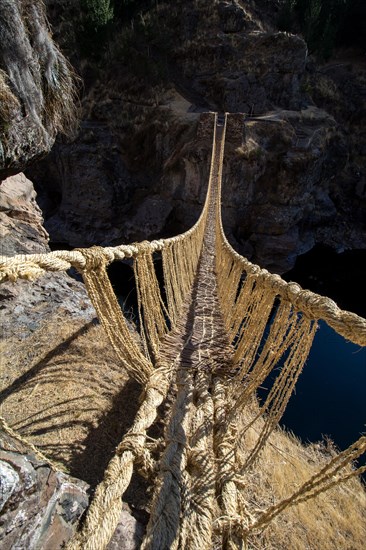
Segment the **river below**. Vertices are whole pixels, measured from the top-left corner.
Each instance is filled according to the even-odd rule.
[[[281,423],[292,431],[305,442],[315,442],[327,436],[341,449],[346,448],[362,434],[366,432],[366,349],[348,342],[325,323],[320,322],[310,354],[296,387],[296,392],[291,398]],[[342,308],[366,317],[366,250],[349,251],[339,254],[326,247],[319,247],[298,258],[295,268],[283,277],[287,280],[297,281],[303,287],[330,297]],[[366,464],[366,456],[361,461]]]

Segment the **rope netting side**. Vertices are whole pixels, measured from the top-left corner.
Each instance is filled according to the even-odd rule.
[[[140,350],[138,344],[134,339],[125,319],[114,292],[106,271],[106,265],[103,253],[98,254],[98,249],[94,248],[89,251],[85,250],[83,252],[85,259],[85,266],[81,271],[88,294],[112,346],[121,362],[130,376],[142,384],[146,383],[153,369],[153,365],[144,355]]]
[[[291,347],[287,348],[288,354],[283,366],[273,385],[265,402],[260,408],[259,412],[256,418],[246,426],[240,436],[259,418],[264,418],[264,424],[254,448],[250,451],[245,463],[245,469],[251,466],[266,443],[271,433],[275,429],[282,417],[303,368],[312,344],[316,328],[316,324],[305,318],[301,318],[296,324],[295,333]],[[260,385],[257,379],[255,383],[257,389]],[[255,381],[254,373],[252,377]],[[260,374],[258,378],[263,378]]]
[[[358,459],[362,454],[366,452],[366,436],[361,436],[354,444],[338,454],[318,472],[308,480],[293,494],[270,507],[266,510],[253,515],[248,526],[248,519],[235,515],[219,518],[217,525],[218,530],[222,532],[228,530],[235,532],[246,541],[251,533],[265,529],[277,516],[289,507],[305,502],[315,497],[337,485],[354,477],[360,475],[366,471],[366,466],[362,466],[357,468],[352,468],[352,463]]]
[[[366,320],[354,313],[340,309],[332,299],[301,288],[297,283],[284,281],[279,275],[271,273],[250,262],[235,251],[228,242],[223,232],[221,219],[219,219],[217,229],[218,236],[217,253],[218,276],[221,300],[228,294],[229,277],[224,278],[225,272],[220,271],[219,266],[226,266],[226,272],[235,273],[233,265],[241,267],[241,279],[251,278],[262,283],[266,292],[272,293],[291,303],[296,310],[300,311],[312,319],[323,320],[339,334],[357,345],[366,346]],[[228,312],[225,306],[223,313],[229,325],[233,326],[233,319],[239,320],[236,314],[237,300],[233,301],[234,311]],[[233,295],[233,289],[230,294]]]
[[[298,324],[301,320],[293,310],[290,304],[285,302],[279,304],[274,318],[270,327],[269,333],[263,345],[261,352],[251,364],[247,364],[244,357],[242,362],[243,368],[239,368],[234,380],[235,384],[236,396],[234,409],[243,408],[248,404],[258,388],[265,380],[275,367],[279,365],[286,352],[292,348],[298,341],[301,337],[298,328]]]
[[[167,299],[168,309],[168,313],[172,329],[176,326],[186,299],[192,287],[197,268],[203,240],[204,220],[203,218],[195,233],[190,234],[186,239],[165,246],[162,251],[162,256],[164,280],[165,291]]]
[[[138,303],[138,308],[140,324],[140,334],[146,357],[150,357],[152,361],[156,361],[158,357],[159,345],[160,341],[168,330],[166,319],[168,313],[162,298],[154,266],[153,258],[147,243],[146,252],[143,251],[134,261],[134,271]]]
[[[219,189],[217,204],[216,229],[216,262],[219,300],[226,328],[235,352],[236,372],[232,380],[229,399],[230,409],[223,424],[227,434],[232,434],[232,442],[227,435],[227,447],[234,456],[236,448],[247,431],[258,420],[261,427],[253,447],[248,449],[241,472],[251,468],[283,414],[310,350],[316,330],[318,319],[322,319],[342,336],[361,346],[366,346],[366,320],[353,313],[342,310],[330,299],[302,289],[298,284],[285,282],[282,278],[256,266],[238,254],[229,244],[224,233],[221,216],[221,189]],[[290,496],[257,516],[251,514],[240,503],[240,492],[235,481],[235,465],[232,464],[231,492],[236,494],[236,501],[231,500],[228,506],[223,499],[223,517],[217,522],[224,537],[229,540],[233,548],[237,548],[235,537],[246,539],[250,532],[262,529],[287,507],[310,499],[333,486],[365,471],[365,467],[353,468],[351,463],[366,450],[365,438],[360,438],[357,442],[331,460],[324,468]],[[281,369],[264,403],[253,416],[253,397],[261,384],[276,367]],[[235,432],[236,421],[239,414],[244,418],[251,418],[240,432]],[[227,457],[226,464],[231,462]]]

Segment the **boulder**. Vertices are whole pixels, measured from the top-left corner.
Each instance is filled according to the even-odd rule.
[[[122,510],[118,524],[113,536],[106,548],[108,550],[136,550],[140,548],[143,536],[145,532],[145,528],[142,523],[136,520],[130,512],[126,510]]]
[[[88,297],[83,284],[65,273],[50,273],[32,282],[20,280],[15,283],[6,282],[0,285],[0,297],[1,321],[3,341],[3,358],[10,351],[14,344],[12,337],[23,341],[29,337],[52,318],[63,318],[70,321],[89,322],[95,317],[95,312]],[[43,226],[43,219],[41,211],[36,201],[36,195],[32,182],[22,174],[10,177],[0,183],[0,244],[2,256],[11,256],[16,254],[45,253],[50,251],[48,244],[48,235]],[[3,373],[2,383],[6,383],[7,373]],[[9,350],[7,344],[9,340]]]
[[[47,463],[37,458],[32,451],[24,444],[14,439],[7,434],[0,432],[0,544],[3,550],[10,550],[15,548],[21,550],[56,550],[64,547],[76,530],[79,521],[88,504],[88,497],[87,493],[88,485],[84,482],[51,468]]]
[[[49,251],[48,242],[48,235],[43,226],[43,220],[42,213],[36,201],[36,194],[32,182],[26,178],[24,174],[20,173],[15,176],[11,176],[0,183],[0,217],[1,239],[1,254],[7,256],[16,254],[31,253],[43,253]]]

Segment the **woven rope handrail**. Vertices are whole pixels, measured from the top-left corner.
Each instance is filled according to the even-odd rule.
[[[253,276],[259,281],[263,282],[268,291],[272,290],[277,295],[289,301],[297,310],[302,312],[310,318],[324,321],[339,334],[352,342],[361,346],[366,346],[366,319],[352,312],[340,309],[333,300],[327,297],[302,288],[297,282],[287,282],[278,275],[269,272],[252,263],[234,250],[228,242],[225,237],[222,241],[222,246],[227,249],[234,260],[238,261],[244,272]]]
[[[196,224],[188,231],[175,237],[160,240],[146,241],[129,245],[121,245],[114,247],[94,247],[83,249],[77,249],[70,251],[63,250],[40,254],[21,254],[13,256],[0,256],[0,282],[15,281],[19,278],[22,279],[33,280],[43,275],[48,272],[61,272],[66,271],[73,267],[80,271],[86,268],[86,260],[84,255],[84,251],[92,251],[98,248],[98,253],[103,255],[104,261],[107,265],[114,261],[135,258],[146,251],[155,252],[162,251],[163,249],[183,240],[192,235],[202,221],[201,217]]]

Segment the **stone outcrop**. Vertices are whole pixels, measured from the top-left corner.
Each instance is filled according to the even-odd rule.
[[[3,345],[4,358],[7,352],[6,341],[15,338],[23,339],[29,337],[43,324],[47,323],[52,316],[61,316],[65,319],[76,319],[90,321],[96,314],[90,302],[83,285],[65,273],[51,273],[31,283],[20,279],[16,284],[4,283],[0,285],[0,300],[2,336],[4,340]],[[2,255],[9,256],[16,254],[37,253],[49,252],[48,235],[43,227],[43,221],[42,214],[35,200],[36,194],[31,181],[22,174],[18,174],[3,181],[0,185],[0,246]],[[6,373],[3,373],[2,383],[6,382]]]
[[[203,182],[207,181],[212,136],[197,148],[196,129],[200,114],[188,112],[191,105],[175,92],[168,92],[159,108],[152,105],[145,109],[143,123],[126,133],[125,122],[126,109],[115,113],[113,127],[109,123],[109,109],[103,109],[103,103],[110,104],[111,100],[104,96],[88,121],[83,124],[78,138],[71,144],[59,144],[49,156],[30,172],[38,184],[40,203],[45,214],[45,226],[53,242],[62,243],[75,247],[83,246],[115,244],[175,233],[188,228],[198,218],[205,193]],[[168,180],[165,184],[165,173]]]
[[[347,161],[347,145],[343,134],[335,120],[326,112],[314,107],[309,107],[301,111],[291,111],[279,110],[262,117],[243,119],[242,144],[227,142],[226,167],[224,173],[223,215],[224,225],[234,246],[263,266],[277,272],[283,272],[290,269],[298,255],[311,249],[318,240],[334,246],[343,242],[343,246],[361,246],[365,239],[363,231],[348,235],[343,232],[345,221],[337,210],[332,193],[331,181],[335,174],[342,171]],[[352,220],[347,220],[350,228]]]
[[[332,193],[338,210],[343,212],[357,224],[365,220],[366,196],[366,63],[362,52],[340,52],[337,57],[323,66],[317,68],[315,64],[310,64],[304,85],[315,103],[332,115],[341,126],[346,143],[347,162],[343,170],[337,173],[330,183]]]
[[[106,550],[136,550],[140,547],[145,531],[145,527],[138,521],[126,510],[122,510],[118,524],[113,536],[106,548]]]
[[[10,437],[4,433],[0,433],[0,545],[4,550],[8,550],[16,548],[20,550],[56,550],[64,547],[75,531],[81,516],[88,504],[87,483],[50,468],[48,464],[36,458],[32,451],[23,444]]]
[[[43,2],[39,0],[1,0],[0,9],[0,180],[21,171],[32,161],[39,158],[49,152],[59,131],[71,132],[75,117],[74,92],[74,77],[67,62],[51,38],[49,26],[45,14]]]
[[[301,107],[302,101],[300,90],[300,81],[305,68],[307,51],[304,41],[299,37],[283,33],[252,31],[254,32],[233,34],[223,33],[219,40],[214,40],[207,53],[207,43],[212,41],[209,36],[190,43],[177,52],[177,59],[181,65],[184,76],[192,82],[193,89],[207,101],[211,108],[216,110],[219,105],[221,111],[261,114],[277,105],[285,108],[296,109]],[[197,50],[202,53],[198,56],[194,55]]]
[[[32,253],[41,253],[49,251],[48,242],[48,235],[43,226],[43,222],[42,213],[36,201],[36,194],[32,182],[21,173],[15,176],[12,176],[0,183],[0,215],[1,237],[1,254],[7,256],[15,254]]]

